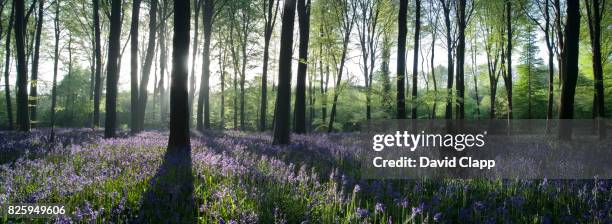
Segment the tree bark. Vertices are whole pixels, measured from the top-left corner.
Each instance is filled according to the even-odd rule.
[[[55,37],[54,54],[54,60],[52,88],[51,99],[51,116],[50,121],[51,119],[51,139],[54,140],[55,111],[56,109],[57,87],[58,64],[59,58],[59,49],[60,29],[59,24],[60,26],[59,18],[60,12],[59,7],[60,9],[60,1],[58,0],[55,3],[55,7],[54,30]]]
[[[579,1],[568,1],[566,7],[566,15],[567,15],[565,27],[563,55],[564,55],[562,67],[563,67],[563,76],[561,88],[561,95],[559,113],[560,124],[559,131],[559,138],[566,140],[571,139],[572,133],[571,121],[563,119],[573,119],[575,90],[577,81],[578,73],[579,38],[580,22]]]
[[[121,23],[121,0],[112,0],[111,7],[109,42],[109,50],[107,63],[106,92],[106,104],[105,127],[105,131],[104,138],[113,138],[116,134],[116,114],[117,94],[118,76],[119,78],[117,60],[118,60],[120,45]]]
[[[513,119],[513,107],[512,98],[513,100],[512,93],[513,95],[512,86],[512,40],[513,36],[512,23],[512,11],[511,7],[512,5],[510,0],[506,0],[505,6],[506,12],[507,45],[506,54],[506,59],[507,71],[503,77],[507,95],[508,105],[508,119]]]
[[[11,45],[11,32],[13,28],[14,19],[15,13],[15,8],[14,3],[11,8],[10,18],[9,19],[7,32],[5,44],[5,58],[4,75],[5,81],[4,79],[5,89],[5,97],[7,114],[8,122],[8,128],[13,131],[14,127],[13,114],[9,82],[10,61]]]
[[[194,35],[192,47],[192,54],[191,72],[189,84],[189,116],[190,128],[193,121],[193,106],[195,95],[195,85],[196,81],[195,70],[196,60],[198,52],[198,47],[199,25],[199,17],[201,6],[204,0],[194,0]]]
[[[142,67],[142,75],[140,83],[140,87],[138,95],[138,101],[139,101],[137,110],[138,114],[138,124],[137,122],[138,131],[142,131],[144,129],[144,125],[148,95],[147,89],[149,81],[151,68],[154,57],[155,51],[156,42],[157,24],[157,1],[151,1],[149,17],[149,34],[147,48],[145,56],[144,63]]]
[[[30,132],[30,123],[28,107],[28,100],[27,85],[28,81],[27,70],[27,66],[25,50],[25,21],[24,10],[25,12],[24,1],[18,0],[14,0],[12,4],[15,4],[15,38],[17,54],[17,111],[18,131]]]
[[[602,10],[605,8],[605,0],[585,0],[585,4],[587,11],[588,24],[589,30],[592,53],[592,60],[594,77],[595,81],[594,88],[595,89],[594,100],[593,117],[597,119],[605,117],[604,85],[601,52],[601,26],[602,14],[606,11]],[[606,132],[605,124],[601,123],[598,126],[598,133],[601,139],[605,138]]]
[[[412,83],[412,98],[411,102],[412,106],[412,110],[411,115],[412,119],[417,119],[417,103],[418,71],[418,57],[420,37],[420,26],[421,0],[415,0],[416,7],[415,18],[414,50],[413,59]]]
[[[400,0],[400,4],[398,20],[398,41],[397,64],[397,97],[396,95],[397,112],[396,113],[397,119],[406,119],[405,96],[405,82],[406,58],[405,54],[406,50],[406,43],[407,27],[406,23],[407,17],[407,10],[408,0]]]
[[[268,11],[264,16],[265,20],[264,31],[264,41],[263,64],[261,91],[260,113],[259,124],[259,131],[264,132],[266,129],[267,105],[267,80],[270,42],[272,35],[272,33],[276,19],[279,4],[278,0],[276,4],[274,4],[274,0],[265,0],[264,3],[265,4],[264,9]],[[271,12],[274,8],[274,13]]]
[[[291,61],[293,41],[293,33],[295,12],[296,4],[295,0],[285,0],[282,17],[281,38],[280,44],[281,44],[279,59],[279,71],[278,90],[276,103],[275,116],[273,139],[273,144],[290,144],[290,112],[291,90]]]
[[[203,57],[202,66],[202,74],[200,87],[199,91],[199,95],[197,113],[197,129],[201,131],[202,130],[210,128],[210,114],[209,93],[210,89],[209,85],[210,73],[210,47],[212,31],[213,20],[214,6],[214,0],[203,0],[203,16],[202,23],[204,30],[204,37],[203,41],[204,43],[202,57]]]
[[[454,74],[453,48],[454,48],[453,44],[453,40],[451,35],[452,31],[450,16],[451,6],[451,2],[444,0],[440,0],[442,4],[445,24],[446,30],[447,54],[447,95],[445,111],[445,119],[452,119],[452,94]]]
[[[308,61],[308,48],[310,25],[310,10],[311,0],[298,0],[297,6],[299,29],[299,58],[297,74],[296,95],[294,113],[294,132],[299,134],[306,133],[306,77]]]
[[[30,89],[30,101],[31,107],[30,111],[31,119],[35,125],[37,122],[37,107],[38,95],[37,91],[38,77],[39,58],[40,52],[41,35],[43,20],[44,0],[39,0],[38,14],[37,18],[36,27],[36,32],[34,46],[34,50],[32,64],[31,84]]]
[[[141,0],[133,0],[132,9],[132,13],[130,33],[131,37],[132,37],[130,41],[131,43],[130,67],[131,69],[130,73],[131,87],[130,91],[131,99],[130,125],[132,134],[137,133],[138,131],[138,117],[139,115],[138,110],[139,106],[138,75],[138,46],[139,34],[138,30],[139,26]]]
[[[93,123],[94,129],[100,125],[100,100],[102,84],[101,83],[102,58],[101,53],[101,44],[100,29],[99,6],[99,0],[93,0],[93,20],[95,44],[95,70],[94,93],[94,100]]]
[[[458,15],[458,43],[456,53],[457,53],[456,58],[457,59],[456,66],[456,73],[457,77],[456,81],[457,99],[457,119],[465,119],[465,88],[464,77],[465,47],[465,37],[466,19],[465,14],[466,0],[459,0],[458,3],[457,13]]]
[[[187,69],[190,37],[190,6],[188,1],[174,1],[174,31],[172,61],[172,78],[170,90],[170,133],[168,147],[169,150],[190,150],[189,126],[188,91],[187,83],[188,79],[188,67]]]

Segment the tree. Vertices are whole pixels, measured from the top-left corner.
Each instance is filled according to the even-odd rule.
[[[454,5],[454,1],[448,0],[440,0],[443,11],[445,26],[445,35],[446,39],[447,55],[447,98],[445,112],[445,119],[452,119],[452,94],[454,73],[453,66],[454,68],[453,53],[455,45],[455,38],[454,31],[456,31],[453,26],[451,22],[451,10]]]
[[[552,17],[551,13],[550,0],[534,0],[536,6],[540,15],[538,16],[533,15],[531,12],[534,11],[531,7],[525,8],[525,15],[529,18],[543,31],[546,45],[548,52],[548,87],[547,94],[548,98],[547,105],[547,112],[546,119],[548,120],[552,119],[553,115],[554,93],[554,65],[553,61],[554,55],[554,50],[553,50],[555,43],[553,30],[551,29]],[[542,17],[544,21],[543,25],[539,18]]]
[[[500,55],[499,37],[501,32],[495,32],[500,29],[497,22],[494,17],[496,11],[495,4],[491,4],[485,8],[484,13],[480,19],[480,23],[481,31],[484,37],[484,48],[486,56],[487,64],[487,72],[489,80],[490,104],[490,112],[489,110],[490,119],[495,119],[495,109],[496,97],[498,81],[500,76],[500,72],[498,71]]]
[[[505,12],[506,20],[506,35],[507,47],[505,51],[506,61],[506,66],[507,72],[502,73],[503,78],[508,102],[508,119],[513,119],[512,96],[512,41],[513,37],[512,22],[512,4],[511,0],[505,0],[505,6],[506,14]]]
[[[601,52],[601,23],[605,8],[606,5],[605,0],[585,0],[585,6],[587,13],[588,24],[590,40],[591,44],[592,56],[593,72],[595,81],[594,88],[595,89],[593,115],[594,118],[605,118],[604,91],[604,87],[603,72]],[[599,124],[598,131],[601,139],[605,136],[605,125]]]
[[[537,93],[541,86],[539,80],[539,74],[542,74],[541,69],[543,62],[538,56],[539,49],[537,45],[537,41],[533,25],[530,24],[526,26],[523,49],[520,56],[521,65],[518,66],[519,78],[516,91],[518,97],[520,97],[516,104],[518,104],[516,109],[523,109],[526,107],[526,112],[521,110],[517,110],[517,112],[522,112],[520,116],[529,119],[535,118],[534,113],[534,108],[539,108],[538,106],[539,98]],[[526,106],[523,105],[526,101]]]
[[[214,7],[214,0],[204,0],[202,21],[204,30],[204,46],[202,56],[203,56],[202,67],[202,74],[200,87],[199,91],[199,95],[197,113],[197,129],[201,131],[201,130],[210,128],[210,116],[209,93],[210,64],[210,47],[212,30]],[[202,114],[204,108],[204,116]]]
[[[579,38],[580,22],[579,1],[568,1],[566,4],[566,18],[564,35],[563,58],[562,70],[563,72],[561,88],[561,95],[559,111],[559,119],[573,119],[574,107],[574,99],[578,73]],[[559,137],[562,139],[571,139],[572,129],[567,121],[562,120],[560,123],[559,132]]]
[[[366,91],[366,119],[371,120],[371,103],[372,81],[375,65],[377,44],[380,34],[377,29],[380,10],[382,3],[378,0],[361,0],[357,2],[360,14],[361,13],[357,22],[358,23],[356,27],[358,32],[359,41],[359,45],[361,49],[362,63],[363,74]]]
[[[436,117],[437,106],[438,98],[438,87],[435,70],[435,54],[436,40],[438,32],[439,16],[439,9],[435,3],[435,1],[430,1],[429,8],[426,18],[428,22],[430,27],[429,29],[431,37],[431,56],[430,61],[431,71],[431,75],[433,83],[434,95],[434,99],[432,109],[431,117],[435,119]]]
[[[199,25],[199,17],[201,6],[204,1],[202,0],[194,0],[194,34],[192,48],[192,57],[191,72],[189,84],[189,120],[191,124],[193,117],[193,104],[195,96],[195,90],[196,80],[195,73],[196,57],[198,53],[198,47]]]
[[[296,95],[294,113],[294,132],[299,133],[306,133],[306,76],[308,61],[308,47],[310,27],[310,7],[311,3],[310,0],[298,0],[297,6],[300,39],[299,40],[299,55],[296,90]]]
[[[105,131],[104,138],[113,138],[116,134],[116,116],[117,94],[118,76],[119,76],[117,63],[119,54],[121,29],[121,0],[112,0],[111,5],[110,27],[109,40],[109,48],[107,64],[106,90],[106,104],[105,127]]]
[[[30,123],[28,107],[28,100],[27,85],[28,81],[26,56],[25,51],[25,17],[24,1],[18,0],[14,0],[12,4],[15,4],[15,37],[17,56],[17,86],[16,84],[17,92],[17,112],[18,130],[28,132],[30,131]]]
[[[398,20],[398,41],[397,64],[397,94],[396,98],[397,108],[397,113],[396,115],[398,119],[406,119],[405,98],[405,82],[406,58],[405,54],[406,50],[407,20],[407,10],[408,0],[400,0],[400,4]]]
[[[457,99],[457,119],[465,119],[465,89],[464,78],[465,46],[465,31],[467,23],[466,14],[466,0],[459,0],[458,2],[457,13],[458,17],[457,21],[458,33],[458,42],[456,52],[456,73],[457,77],[456,81]],[[448,69],[452,70],[452,66]]]
[[[131,92],[131,118],[130,120],[131,132],[134,133],[138,132],[138,117],[139,115],[138,110],[139,106],[138,105],[139,102],[138,87],[138,33],[140,14],[140,10],[141,0],[133,0],[132,9],[131,26],[130,31],[131,39],[131,46],[130,65],[131,69],[130,73],[131,87],[130,94]]]
[[[335,11],[338,22],[336,23],[340,24],[343,35],[342,44],[342,52],[337,71],[338,71],[337,75],[336,82],[333,99],[332,108],[330,115],[330,119],[328,127],[328,132],[332,132],[336,114],[337,108],[337,104],[340,88],[341,90],[342,77],[347,56],[348,46],[350,39],[350,35],[352,31],[355,19],[355,13],[356,9],[355,2],[350,2],[350,4],[348,0],[336,2],[339,4],[334,7]],[[335,55],[332,55],[334,62],[337,62]]]
[[[93,122],[93,128],[97,127],[99,126],[100,118],[99,119],[101,88],[102,88],[101,83],[101,73],[102,65],[100,29],[99,6],[99,0],[93,0],[93,24],[94,28],[95,50],[95,64],[94,99]]]
[[[172,78],[170,90],[170,133],[168,147],[168,151],[190,150],[189,128],[188,89],[187,85],[188,77],[188,67],[187,69],[190,37],[190,6],[188,1],[174,1],[174,35],[173,39],[172,68]]]
[[[11,32],[13,28],[13,25],[15,13],[15,6],[14,3],[11,7],[11,11],[8,26],[5,44],[5,59],[4,74],[5,94],[6,108],[8,120],[8,128],[12,131],[14,128],[13,113],[10,92],[9,79],[10,61],[11,43],[10,45],[11,39]]]
[[[420,37],[420,29],[421,21],[420,23],[421,5],[421,0],[415,0],[416,7],[415,18],[414,49],[413,60],[412,83],[412,110],[411,115],[412,119],[417,119],[417,103],[418,71],[418,57]]]
[[[157,28],[157,0],[150,0],[149,25],[149,29],[148,42],[145,56],[144,63],[142,67],[142,74],[140,83],[140,87],[138,95],[138,110],[137,108],[138,118],[137,116],[138,121],[137,126],[139,131],[143,130],[144,126],[145,114],[147,102],[148,94],[147,89],[149,81],[151,67],[155,53],[156,38]]]
[[[272,35],[273,29],[275,25],[278,9],[279,4],[279,0],[276,1],[276,5],[274,0],[264,0],[264,41],[263,64],[263,68],[261,86],[261,100],[260,107],[259,130],[264,132],[266,129],[267,102],[267,81],[269,54],[270,42]],[[272,12],[274,9],[274,13]]]
[[[55,36],[54,55],[53,79],[52,88],[51,116],[51,140],[54,140],[54,131],[56,106],[57,90],[57,78],[58,72],[59,50],[60,28],[59,26],[60,24],[59,18],[60,14],[60,1],[56,0],[55,5],[54,31]]]
[[[290,143],[290,112],[291,90],[291,62],[293,39],[293,33],[295,12],[296,4],[295,0],[285,0],[282,17],[281,38],[281,45],[279,59],[279,67],[278,90],[275,109],[275,118],[273,136],[273,144],[286,144]]]
[[[36,125],[37,119],[37,107],[38,95],[37,91],[38,79],[38,71],[40,55],[40,49],[42,26],[43,22],[44,0],[38,0],[38,13],[36,25],[36,33],[34,39],[34,50],[32,64],[31,84],[30,89],[30,93],[31,109],[30,111],[31,119]]]

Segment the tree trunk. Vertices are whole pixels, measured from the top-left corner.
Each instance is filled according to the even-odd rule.
[[[299,29],[299,58],[297,74],[296,95],[294,113],[294,132],[301,134],[306,132],[306,78],[308,59],[308,48],[310,25],[310,0],[298,0],[297,6]]]
[[[279,59],[279,77],[277,98],[276,102],[275,117],[273,139],[273,144],[290,144],[290,112],[291,90],[291,61],[293,41],[293,33],[295,12],[296,4],[295,0],[285,0],[282,17],[281,38],[280,44],[281,44]]]
[[[188,91],[187,83],[188,79],[188,58],[190,37],[190,6],[188,1],[174,1],[174,31],[172,61],[172,78],[170,90],[170,133],[168,147],[169,150],[190,150],[189,126]]]
[[[131,45],[130,66],[131,70],[130,73],[131,87],[130,91],[131,99],[131,109],[130,116],[131,114],[130,125],[132,134],[138,132],[138,119],[139,115],[138,110],[139,106],[138,83],[138,46],[139,34],[138,30],[140,15],[140,10],[141,0],[134,0],[132,6],[132,13],[130,33],[131,37]]]
[[[138,96],[138,106],[139,106],[137,110],[138,114],[138,124],[137,122],[138,131],[142,131],[144,129],[144,125],[148,95],[147,89],[149,81],[151,68],[155,53],[157,25],[157,1],[151,1],[150,4],[149,23],[149,34],[147,48],[145,56],[144,63],[142,67],[142,74]]]
[[[202,23],[204,30],[204,38],[203,42],[204,42],[202,57],[202,71],[201,82],[199,90],[198,106],[197,111],[197,129],[201,131],[210,128],[210,114],[209,93],[210,63],[210,47],[212,30],[214,7],[214,0],[203,0],[203,16]]]
[[[165,83],[165,79],[167,56],[166,36],[167,26],[166,22],[163,18],[167,11],[167,5],[165,1],[160,13],[160,20],[161,24],[160,35],[160,60],[160,72],[159,89],[160,97],[159,95],[160,105],[160,121],[164,124],[167,120],[167,107],[165,98],[166,94]]]
[[[106,92],[106,104],[105,127],[105,131],[104,138],[113,138],[116,134],[116,115],[117,93],[118,77],[119,75],[117,71],[118,67],[117,60],[118,60],[120,45],[121,23],[121,0],[112,0],[111,11],[109,41],[109,50],[107,63]]]
[[[413,62],[412,81],[412,110],[411,115],[412,119],[417,119],[417,103],[418,71],[418,57],[420,37],[420,24],[421,0],[415,0],[416,7],[415,18],[415,23],[414,46]]]
[[[441,0],[442,3],[445,22],[446,31],[447,53],[447,95],[445,111],[445,119],[452,119],[452,94],[454,73],[453,48],[453,42],[451,34],[451,30],[450,11],[451,10],[450,6],[450,2],[446,2],[445,0]]]
[[[246,67],[248,62],[247,59],[247,55],[248,35],[250,31],[249,29],[250,25],[250,16],[248,11],[244,11],[240,14],[242,14],[242,32],[243,36],[241,40],[242,60],[240,76],[240,129],[244,131],[246,129],[245,118],[246,120],[245,107],[245,95]]]
[[[577,81],[578,73],[579,38],[580,22],[579,1],[567,1],[566,12],[567,17],[566,21],[564,37],[564,45],[563,52],[564,58],[562,66],[563,68],[563,76],[561,88],[561,95],[559,113],[560,124],[559,131],[559,138],[566,140],[571,139],[572,133],[571,121],[563,119],[573,119],[575,90]]]
[[[386,113],[387,117],[384,118],[393,118],[393,100],[391,90],[391,86],[390,71],[389,65],[391,52],[391,38],[388,33],[384,33],[383,36],[381,56],[382,57],[381,68],[380,67],[383,85],[382,93],[383,97],[381,106]]]
[[[396,95],[397,110],[396,115],[398,119],[406,119],[405,98],[405,82],[406,58],[405,54],[406,50],[406,43],[407,27],[406,23],[407,17],[408,0],[400,0],[400,4],[398,20],[398,41],[397,64],[397,97]]]
[[[21,131],[30,132],[30,122],[28,108],[28,102],[27,85],[28,81],[26,57],[25,52],[25,37],[24,39],[25,30],[24,1],[18,0],[14,0],[13,4],[15,4],[15,36],[17,55],[17,119],[19,127],[17,128]]]
[[[39,0],[38,16],[36,24],[36,32],[34,46],[34,52],[32,64],[31,84],[30,91],[30,95],[31,111],[30,109],[32,123],[37,124],[37,106],[38,96],[37,92],[38,76],[39,58],[40,52],[41,34],[43,21],[44,0]]]
[[[194,0],[194,6],[195,4],[194,11],[194,40],[192,46],[192,55],[191,72],[189,84],[189,116],[190,128],[193,121],[193,106],[195,95],[195,82],[196,84],[195,70],[196,60],[198,52],[198,47],[199,25],[199,17],[201,6],[204,0]]]
[[[269,54],[270,42],[272,35],[272,33],[276,19],[279,4],[277,0],[276,6],[274,6],[274,0],[268,0],[264,2],[265,6],[264,8],[268,12],[263,16],[267,19],[265,20],[264,35],[264,41],[263,64],[261,92],[260,114],[259,123],[259,130],[263,132],[266,130],[267,103],[267,80],[268,68]],[[272,11],[274,7],[274,15]]]
[[[328,127],[328,133],[330,133],[334,130],[333,126],[335,119],[337,108],[337,103],[339,95],[341,89],[342,77],[347,56],[348,46],[350,39],[350,35],[353,27],[354,21],[354,15],[348,15],[350,14],[348,6],[344,9],[342,21],[342,31],[344,32],[342,52],[340,63],[338,70],[335,88],[334,89],[334,93],[331,112],[330,113],[330,119]],[[347,6],[350,3],[346,2]]]
[[[8,26],[5,44],[5,58],[4,75],[5,81],[4,79],[5,89],[5,97],[7,114],[8,122],[8,126],[9,130],[13,130],[14,128],[13,114],[11,98],[10,94],[9,77],[10,66],[11,40],[11,32],[13,28],[13,25],[15,13],[15,8],[14,3],[11,8],[11,11]]]
[[[456,60],[457,58],[456,67],[456,73],[457,77],[456,81],[457,99],[457,119],[465,119],[465,88],[464,77],[465,47],[465,35],[466,21],[465,14],[466,0],[459,0],[458,3],[457,13],[458,15],[458,40],[457,51]]]
[[[592,51],[592,60],[594,77],[595,81],[594,88],[595,89],[594,100],[593,117],[597,119],[605,117],[604,85],[601,52],[601,23],[604,5],[602,5],[599,0],[585,0],[585,4],[587,9],[588,24]],[[605,138],[606,132],[605,124],[599,122],[598,128],[598,132],[600,139]],[[605,3],[605,0],[601,0]]]
[[[101,51],[100,23],[99,12],[99,0],[93,0],[93,20],[95,44],[95,71],[94,94],[94,100],[93,123],[93,128],[100,126],[100,106],[101,90],[102,86],[101,81],[102,60]]]
[[[512,27],[512,12],[511,7],[512,5],[510,0],[506,0],[506,15],[507,37],[507,48],[506,52],[507,70],[506,74],[504,77],[503,76],[507,94],[508,106],[508,119],[513,119],[513,107],[512,98],[513,100],[512,93],[513,95],[512,88],[512,38],[513,34]]]
[[[60,7],[60,1],[58,0],[55,3],[55,7],[54,30],[55,37],[54,54],[54,60],[52,88],[51,99],[51,119],[50,117],[51,123],[51,140],[54,140],[54,136],[55,114],[56,107],[57,89],[57,78],[58,72],[59,50],[60,29],[59,25],[60,25],[59,17]]]

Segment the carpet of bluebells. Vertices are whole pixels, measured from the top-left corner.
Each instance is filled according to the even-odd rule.
[[[193,213],[198,223],[458,223],[612,223],[612,198],[610,181],[593,179],[569,181],[532,180],[365,180],[360,177],[359,160],[353,152],[358,151],[357,134],[313,134],[292,136],[293,144],[285,146],[271,146],[271,135],[230,131],[220,132],[191,133],[191,166],[193,178]],[[57,131],[55,142],[48,140],[49,130],[36,130],[29,134],[13,132],[0,132],[0,204],[13,203],[65,203],[69,211],[67,215],[48,220],[34,219],[13,219],[6,216],[0,217],[0,223],[16,222],[87,223],[133,223],[143,215],[143,202],[151,181],[164,161],[168,137],[166,132],[149,131],[133,136],[124,133],[117,139],[103,139],[100,132],[87,129],[63,129]]]

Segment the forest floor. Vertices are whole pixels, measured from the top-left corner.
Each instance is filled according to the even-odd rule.
[[[4,215],[0,219],[0,223],[12,222],[103,223],[128,223],[158,220],[175,223],[329,223],[420,223],[424,222],[499,223],[610,223],[612,219],[612,205],[611,182],[599,180],[553,181],[547,180],[365,180],[360,177],[360,162],[353,156],[358,147],[355,134],[322,134],[292,135],[292,144],[284,146],[272,146],[269,133],[221,132],[192,133],[190,153],[166,153],[167,132],[149,131],[133,136],[124,133],[117,139],[103,139],[101,132],[88,129],[59,129],[54,143],[48,140],[49,130],[36,130],[29,134],[13,132],[0,132],[0,204],[15,203],[62,203],[68,208],[67,215],[48,220],[38,219],[14,219]]]

